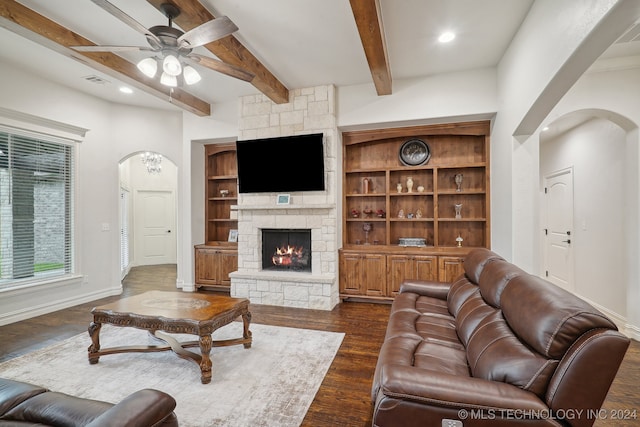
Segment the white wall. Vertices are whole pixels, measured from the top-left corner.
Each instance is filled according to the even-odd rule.
[[[611,127],[622,129],[624,143],[618,146],[623,163],[614,163],[609,171],[602,175],[603,183],[609,180],[612,173],[621,173],[624,185],[606,184],[608,191],[614,191],[618,188],[623,188],[622,201],[618,202],[620,206],[622,237],[612,237],[607,244],[611,246],[611,254],[601,247],[602,241],[593,250],[600,250],[603,260],[591,264],[589,268],[599,268],[598,278],[607,273],[607,281],[588,280],[586,284],[576,284],[587,289],[579,290],[584,296],[617,319],[631,336],[640,339],[640,283],[638,279],[640,275],[640,179],[638,172],[640,165],[640,140],[638,130],[640,123],[640,99],[630,94],[640,93],[640,57],[631,62],[627,61],[627,69],[614,69],[608,66],[609,61],[599,64],[579,79],[544,120],[544,125],[556,123],[573,114],[590,115],[596,119],[590,126],[579,128],[585,139],[592,139],[584,133],[584,129],[592,130],[601,150],[605,144],[600,136],[612,134]],[[536,254],[531,258],[535,272],[539,272],[541,247],[537,217],[526,216],[518,218],[522,229],[533,231],[522,233],[518,242],[518,247],[535,248]],[[524,144],[529,152],[540,152],[540,132],[538,131]],[[538,187],[521,198],[534,201],[531,212],[540,212]],[[597,209],[601,202],[597,200],[587,206],[595,211],[589,215],[605,215]],[[524,162],[514,162],[514,170],[519,170]],[[535,170],[528,175],[538,180],[539,172]],[[617,263],[608,257],[620,257]],[[532,163],[532,168],[538,168],[537,161]],[[622,281],[622,285],[611,283],[616,280]],[[621,271],[612,271],[617,264]],[[603,164],[613,159],[602,159]],[[616,230],[607,230],[603,233],[612,233]],[[576,265],[576,273],[582,266]],[[577,161],[581,157],[574,154]],[[593,258],[587,258],[586,264]],[[588,226],[594,221],[588,221]]]
[[[118,163],[130,153],[149,149],[162,153],[179,164],[183,161],[181,149],[182,129],[181,113],[158,111],[108,103],[63,86],[51,83],[19,69],[0,63],[0,92],[2,96],[1,107],[88,129],[85,139],[79,146],[78,155],[77,208],[76,220],[78,241],[76,252],[78,257],[77,270],[85,279],[58,286],[39,286],[20,291],[3,292],[0,296],[0,325],[121,292],[119,256],[119,192]],[[110,231],[102,231],[102,224],[109,224]]]
[[[575,263],[574,276],[576,293],[590,301],[595,302],[618,319],[627,319],[625,270],[624,243],[627,236],[623,227],[627,195],[630,189],[624,179],[626,133],[621,127],[605,119],[594,118],[551,140],[543,142],[540,147],[540,169],[541,179],[555,171],[572,167],[574,184],[574,214],[571,241]]]

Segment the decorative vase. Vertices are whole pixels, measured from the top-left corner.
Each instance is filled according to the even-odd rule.
[[[407,190],[408,193],[411,193],[413,188],[413,181],[411,177],[408,177],[406,182]]]
[[[402,184],[400,183],[398,183],[396,187],[397,189],[397,193],[402,193]]]
[[[417,187],[417,191],[420,193],[423,193],[425,189],[424,186],[420,185]]]
[[[372,189],[371,180],[370,178],[363,178],[362,189],[363,194],[369,194]]]
[[[456,191],[460,193],[462,189],[463,175],[462,173],[459,173],[454,176],[454,180],[457,187]]]
[[[455,219],[460,219],[462,218],[461,215],[462,204],[456,204],[454,205],[455,211]]]

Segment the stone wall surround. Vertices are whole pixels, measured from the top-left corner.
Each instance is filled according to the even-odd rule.
[[[338,134],[335,115],[335,87],[330,85],[291,90],[289,103],[277,105],[262,94],[242,97],[240,101],[239,140],[244,140],[316,133],[322,132],[324,136],[325,178],[326,191],[302,192],[292,192],[290,205],[276,205],[276,193],[240,194],[238,200],[238,271],[231,274],[231,296],[249,298],[251,303],[327,310],[331,310],[339,301],[338,276],[338,225],[337,202]],[[261,270],[261,232],[262,228],[277,229],[310,229],[312,237],[312,273]]]

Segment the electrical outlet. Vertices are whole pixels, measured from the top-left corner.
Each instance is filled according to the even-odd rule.
[[[110,227],[109,223],[102,223],[102,225],[101,229],[103,232],[110,231]]]
[[[83,285],[87,285],[89,282],[89,280],[88,275],[84,275],[82,279],[82,283]]]

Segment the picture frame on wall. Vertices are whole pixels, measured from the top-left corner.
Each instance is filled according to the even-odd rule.
[[[237,242],[238,240],[238,230],[236,229],[231,229],[229,232],[228,238],[228,242]]]

